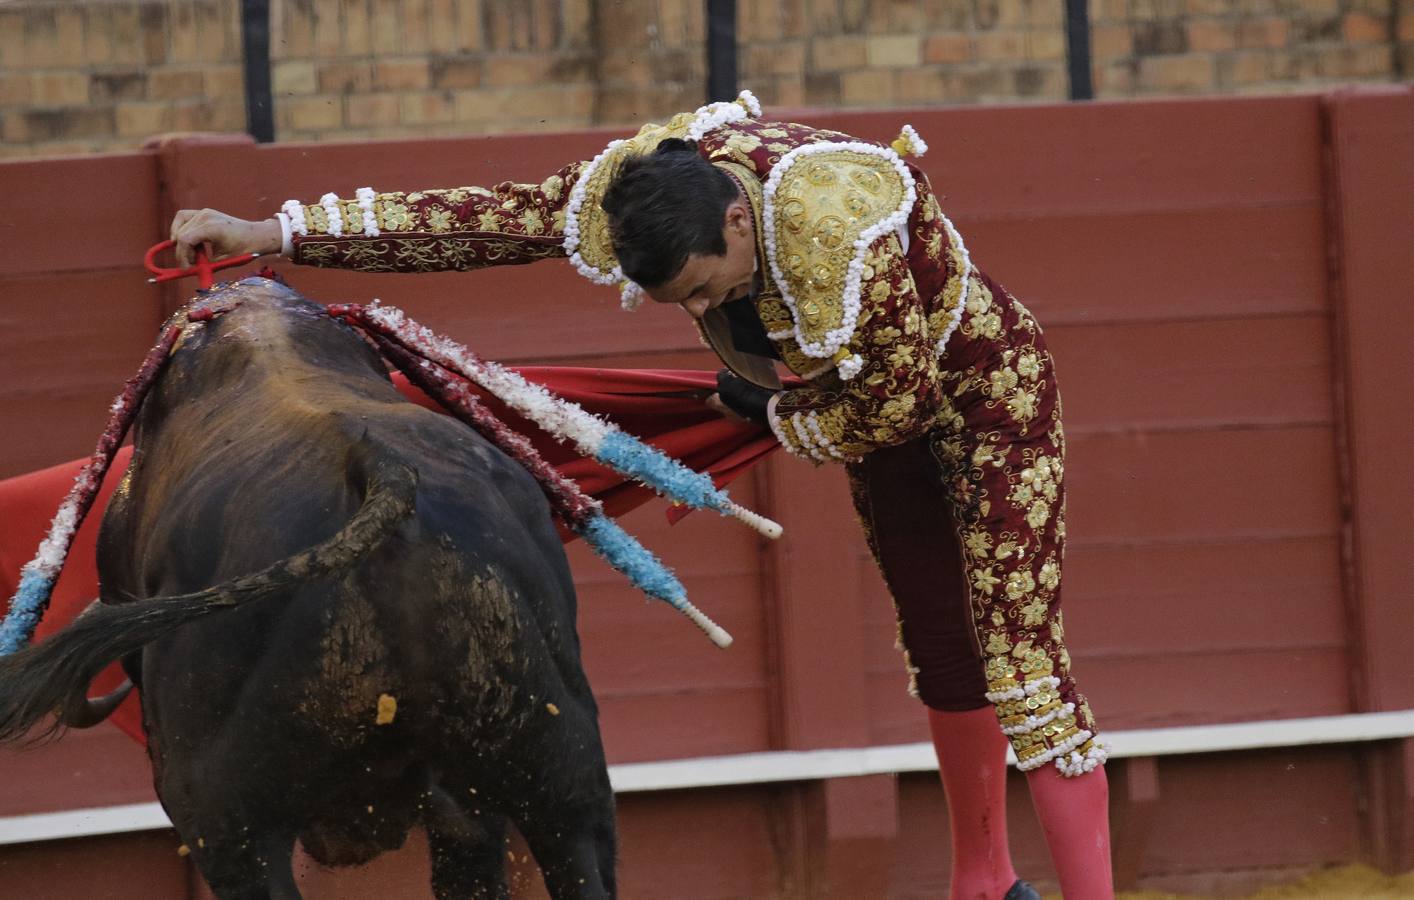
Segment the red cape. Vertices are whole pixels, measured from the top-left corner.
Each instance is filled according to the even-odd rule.
[[[763,427],[727,420],[705,406],[703,400],[717,389],[714,373],[673,370],[626,370],[559,367],[528,367],[515,370],[554,393],[612,421],[694,469],[709,473],[718,486],[725,485],[780,446]],[[20,568],[33,557],[59,505],[86,460],[77,460],[0,482],[0,602],[7,607],[17,588]],[[37,642],[62,628],[98,596],[95,548],[102,510],[128,464],[132,447],[124,447],[115,458],[93,510],[79,529],[49,607],[35,634]],[[648,489],[558,443],[484,394],[482,400],[511,426],[529,437],[545,458],[603,503],[607,514],[618,516],[656,496]],[[111,720],[127,734],[143,742],[139,704],[134,694],[118,708]],[[396,372],[393,377],[397,388],[412,401],[441,413],[443,409]],[[124,676],[116,663],[95,679],[90,693],[97,695],[119,686]],[[671,520],[687,512],[676,506],[668,511]],[[574,538],[561,527],[562,540]]]

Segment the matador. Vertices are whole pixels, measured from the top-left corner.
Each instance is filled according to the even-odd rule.
[[[1004,789],[1008,740],[1027,781],[1066,895],[1089,900],[1111,896],[1104,743],[1072,675],[1060,604],[1065,536],[1065,437],[1053,358],[1031,311],[975,265],[922,170],[905,158],[927,151],[921,137],[908,125],[890,146],[800,124],[766,121],[746,91],[735,103],[714,103],[612,142],[594,159],[568,165],[539,183],[398,192],[359,188],[348,198],[331,193],[312,203],[291,200],[266,222],[243,222],[209,211],[179,213],[172,227],[182,255],[203,242],[217,253],[279,249],[297,263],[380,272],[465,270],[563,257],[593,282],[619,287],[626,309],[647,298],[684,307],[725,365],[715,408],[766,423],[786,450],[815,464],[842,463],[865,536],[893,597],[909,687],[926,708],[949,806],[953,847],[951,897],[1022,898],[1037,896],[1012,868],[1006,835]],[[799,378],[784,389],[780,368]]]

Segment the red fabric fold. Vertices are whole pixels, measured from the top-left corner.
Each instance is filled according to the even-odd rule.
[[[720,488],[780,447],[772,435],[763,427],[727,420],[705,406],[704,399],[716,390],[715,372],[675,370],[631,370],[565,367],[527,367],[513,370],[593,413],[602,415],[695,470],[708,473]],[[8,605],[17,588],[21,567],[33,557],[59,505],[86,460],[78,460],[0,481],[0,603]],[[94,509],[80,528],[35,640],[39,641],[62,628],[98,596],[95,548],[101,513],[128,464],[132,448],[121,448],[106,478]],[[603,503],[609,515],[621,515],[654,497],[653,492],[563,445],[507,409],[500,401],[482,394],[482,400],[511,426],[529,437],[545,458]],[[143,741],[139,704],[133,695],[116,711],[111,720],[133,738]],[[441,413],[443,409],[395,372],[394,383],[409,400]],[[91,692],[100,695],[123,682],[121,670],[114,664],[96,679]],[[688,510],[671,506],[669,520],[680,518]],[[561,527],[562,539],[574,539]]]

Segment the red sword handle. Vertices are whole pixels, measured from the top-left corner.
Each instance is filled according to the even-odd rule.
[[[155,284],[195,275],[198,280],[198,286],[203,289],[208,289],[214,284],[213,273],[222,269],[243,265],[258,257],[259,253],[247,253],[229,257],[213,262],[209,261],[201,248],[197,248],[195,265],[185,269],[160,267],[156,262],[157,254],[174,246],[176,242],[170,239],[154,245],[149,248],[144,258],[144,267],[155,276],[148,279],[149,283]]]

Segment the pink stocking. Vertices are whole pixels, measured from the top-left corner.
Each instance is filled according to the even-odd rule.
[[[1007,739],[1002,735],[993,708],[989,706],[960,713],[928,709],[929,722],[947,800],[952,840],[951,900],[1001,900],[1017,879],[1009,853],[1006,817]]]
[[[1053,862],[1058,872],[1063,897],[1079,900],[1107,900],[1114,897],[1108,822],[1108,786],[1103,766],[1077,777],[1065,777],[1051,763],[1027,773],[1027,782],[1038,817],[1042,825]]]

